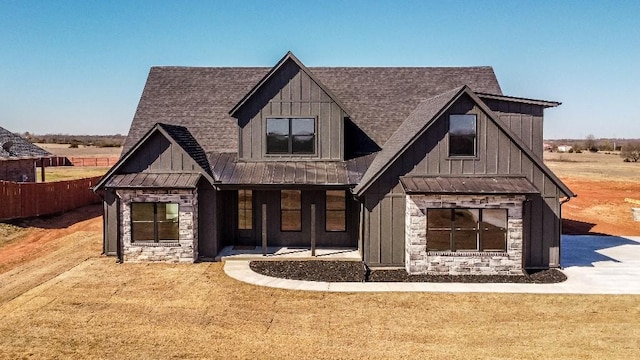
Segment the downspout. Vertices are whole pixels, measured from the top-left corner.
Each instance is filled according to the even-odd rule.
[[[562,262],[561,264],[562,258],[562,248],[561,244],[562,230],[562,205],[570,201],[571,197],[567,196],[567,197],[559,201],[559,231],[560,239],[558,249],[559,264],[559,268],[562,269]],[[577,196],[575,193],[573,197]]]

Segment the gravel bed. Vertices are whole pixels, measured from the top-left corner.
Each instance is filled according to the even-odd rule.
[[[565,274],[556,269],[544,270],[521,275],[409,275],[404,269],[382,270],[368,270],[363,262],[353,261],[293,261],[250,261],[250,268],[256,272],[268,276],[288,279],[329,282],[445,282],[468,283],[557,283],[567,280]]]

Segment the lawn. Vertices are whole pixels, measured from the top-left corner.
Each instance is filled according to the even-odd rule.
[[[566,359],[587,358],[628,359],[640,357],[640,296],[631,296],[401,293],[333,293],[280,290],[250,285],[233,280],[224,274],[221,263],[178,264],[116,264],[114,258],[99,257],[101,246],[100,218],[93,218],[71,225],[61,222],[47,231],[57,239],[49,251],[0,274],[0,358],[350,358],[441,358]],[[5,249],[18,246],[13,242],[0,249],[0,256]]]
[[[61,166],[59,167],[45,167],[45,178],[46,182],[61,181],[79,179],[104,175],[111,167],[75,166]],[[41,183],[41,173],[39,168],[37,174],[37,181]]]

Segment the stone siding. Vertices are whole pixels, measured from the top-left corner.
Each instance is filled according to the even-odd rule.
[[[504,196],[454,195],[407,195],[406,201],[405,242],[405,263],[406,271],[411,274],[483,275],[499,274],[514,275],[522,274],[523,225],[522,216],[522,204],[526,197],[515,195]],[[427,208],[459,208],[482,209],[493,208],[506,209],[508,214],[506,252],[427,252]]]
[[[0,180],[16,182],[36,182],[36,172],[35,159],[2,159],[0,162]]]
[[[122,257],[124,262],[194,262],[198,256],[197,241],[198,237],[197,230],[198,226],[197,211],[197,189],[191,190],[118,190],[117,194],[121,200],[121,215]],[[179,204],[179,240],[172,243],[146,243],[140,242],[136,243],[131,241],[131,202],[170,202]]]

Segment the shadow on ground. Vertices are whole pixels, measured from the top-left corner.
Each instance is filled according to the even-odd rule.
[[[598,251],[624,245],[631,245],[640,247],[640,243],[623,237],[603,235],[562,235],[561,252],[561,265],[564,267],[578,266],[583,267],[593,267],[595,262],[609,261],[619,263],[621,261],[599,253]]]
[[[591,231],[596,224],[592,223],[575,220],[568,219],[562,218],[562,233],[572,235],[606,235],[599,233]]]

